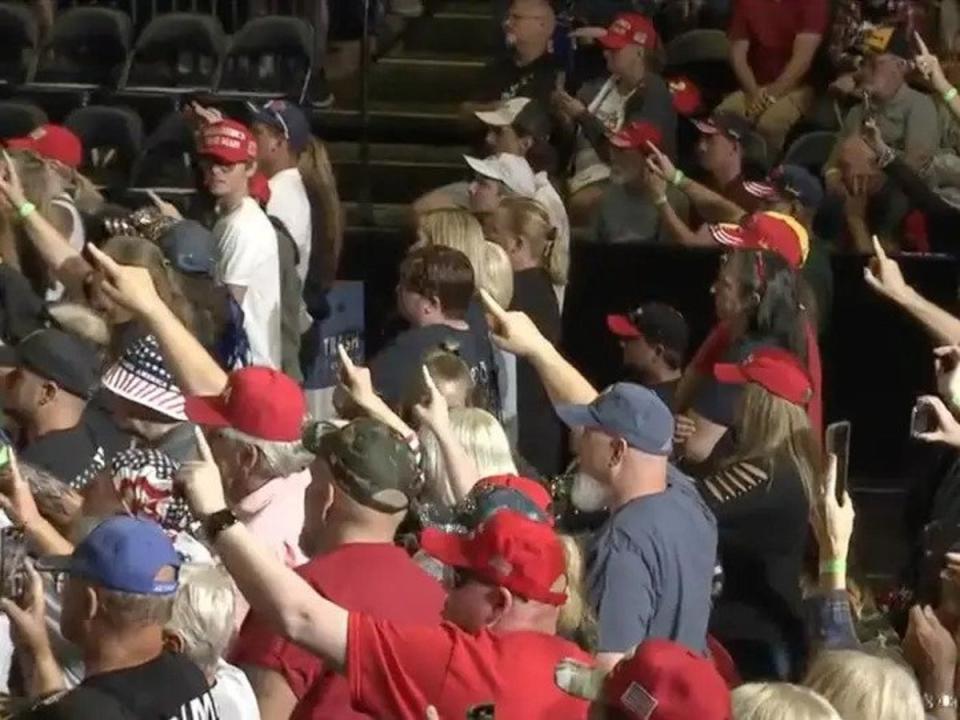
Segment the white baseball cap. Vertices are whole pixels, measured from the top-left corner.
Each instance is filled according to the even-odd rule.
[[[521,197],[530,198],[534,197],[537,187],[534,174],[527,161],[522,157],[507,153],[503,153],[483,159],[468,156],[463,156],[467,163],[476,174],[502,183],[510,190]]]
[[[502,127],[511,125],[523,109],[531,102],[531,98],[521,97],[515,97],[501,103],[497,109],[493,111],[479,111],[475,112],[476,117],[486,125]]]

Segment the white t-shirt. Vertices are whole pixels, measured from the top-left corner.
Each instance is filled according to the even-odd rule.
[[[243,671],[221,659],[216,669],[215,682],[210,691],[214,701],[220,720],[260,720],[260,713],[256,697],[251,685]]]
[[[305,280],[308,266],[312,240],[312,225],[311,208],[300,171],[296,168],[289,168],[276,173],[268,182],[271,194],[267,207],[267,212],[283,222],[298,248],[299,258],[297,269],[301,282]]]
[[[218,245],[218,259],[216,269],[216,279],[220,284],[246,287],[246,292],[241,306],[245,316],[244,327],[250,344],[253,364],[280,369],[282,360],[281,339],[281,313],[278,244],[276,232],[266,215],[252,198],[246,197],[238,208],[220,218],[212,230]]]

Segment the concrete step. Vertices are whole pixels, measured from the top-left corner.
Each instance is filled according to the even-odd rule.
[[[440,105],[455,105],[474,94],[480,84],[485,63],[478,60],[445,60],[426,58],[422,59],[386,57],[378,61],[371,72],[370,85],[370,99],[379,102]]]
[[[402,102],[372,101],[366,130],[370,139],[379,142],[419,143],[440,145],[449,144],[463,145],[468,142],[468,133],[457,118],[455,103],[422,103],[418,105]],[[336,107],[314,113],[314,129],[323,139],[335,141],[356,141],[361,137],[363,130],[362,117],[357,109]]]
[[[422,162],[442,163],[454,165],[463,165],[463,155],[468,153],[469,149],[466,145],[455,145],[443,146],[405,143],[370,143],[370,159],[380,161],[417,163]],[[361,144],[357,142],[330,142],[327,147],[332,161],[336,163],[361,162]]]
[[[469,12],[470,8],[456,6],[446,7],[435,15],[423,18],[410,24],[406,29],[402,42],[406,50],[433,53],[438,55],[457,54],[473,54],[488,57],[498,48],[501,42],[501,31],[495,19],[489,14]]]
[[[410,203],[425,193],[443,185],[464,180],[468,177],[469,173],[463,164],[434,163],[424,162],[415,163],[376,160],[367,167],[358,162],[341,162],[336,164],[335,171],[341,198],[345,200],[362,200],[364,186],[369,181],[371,198],[378,203]]]

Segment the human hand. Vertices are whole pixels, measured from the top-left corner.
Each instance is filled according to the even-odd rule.
[[[849,96],[855,94],[858,85],[857,78],[855,73],[844,73],[831,83],[829,88],[834,94],[842,96]]]
[[[679,414],[674,417],[675,423],[673,442],[675,446],[684,444],[696,431],[696,424],[694,420],[684,414]]]
[[[938,394],[953,411],[960,411],[960,346],[956,345],[936,347],[934,351]]]
[[[23,527],[27,527],[36,522],[40,517],[40,513],[36,504],[31,487],[22,476],[15,453],[12,448],[6,447],[10,459],[7,464],[0,472],[0,506],[14,524]]]
[[[426,365],[422,365],[422,372],[425,385],[428,391],[428,398],[426,403],[416,403],[413,408],[414,414],[422,425],[437,433],[439,429],[447,428],[450,422],[449,415],[449,408],[447,400],[438,388]]]
[[[648,152],[646,163],[647,163],[647,168],[668,183],[672,183],[676,177],[677,169],[672,160],[653,143],[649,141],[646,144]]]
[[[922,403],[932,407],[937,417],[937,429],[930,432],[917,433],[916,436],[920,441],[941,443],[960,448],[960,424],[941,399],[936,396],[928,395],[918,398],[918,403]]]
[[[754,123],[775,101],[765,88],[760,88],[755,94],[746,96],[746,118]]]
[[[373,388],[372,377],[369,368],[355,364],[342,344],[338,344],[337,351],[340,362],[340,381],[338,388],[349,397],[352,402],[366,412],[371,412],[382,405],[383,401]]]
[[[15,163],[6,151],[7,150],[3,150],[3,166],[0,170],[0,194],[7,203],[15,210],[24,205],[27,201],[20,176]]]
[[[864,269],[864,280],[877,292],[887,298],[899,303],[904,302],[910,294],[911,289],[904,279],[898,263],[888,257],[878,238],[875,234],[872,238],[874,254]]]
[[[549,344],[531,319],[524,312],[504,310],[485,290],[481,289],[479,294],[488,316],[488,322],[494,343],[502,349],[521,357],[530,357],[535,355]]]
[[[182,463],[176,474],[176,483],[180,493],[185,497],[192,513],[198,518],[204,518],[227,507],[220,472],[202,429],[197,425],[194,429],[195,439],[199,457],[195,460]]]
[[[34,658],[50,648],[46,624],[45,599],[42,579],[34,568],[31,560],[27,559],[24,564],[25,578],[23,594],[17,603],[11,598],[0,598],[0,609],[9,619],[12,638],[17,648],[28,653]]]
[[[572,120],[575,120],[588,111],[586,107],[578,98],[573,97],[563,90],[558,88],[553,93],[551,97],[554,107],[564,116]]]
[[[944,73],[940,62],[936,55],[931,53],[919,33],[914,32],[914,38],[919,51],[914,60],[915,67],[931,85],[936,92],[942,94],[950,90],[951,86]]]
[[[428,706],[425,712],[425,720],[440,720],[440,717],[435,707],[433,706]]]
[[[867,191],[868,183],[868,178],[862,175],[858,175],[853,178],[853,184],[852,188],[847,188],[846,185],[843,186],[844,210],[846,217],[866,221],[869,199],[869,195]]]
[[[584,26],[573,30],[569,34],[569,38],[577,40],[584,40],[593,41],[605,36],[607,32],[607,27]]]
[[[95,267],[104,275],[100,288],[110,300],[140,316],[148,316],[160,306],[164,306],[163,301],[158,294],[148,270],[142,267],[120,264],[89,242],[86,247]]]
[[[150,199],[163,216],[175,220],[182,220],[182,215],[178,209],[173,204],[166,201],[157,195],[155,191],[151,190],[147,190],[147,194]]]
[[[215,108],[206,107],[195,101],[188,104],[188,109],[193,115],[201,126],[214,124],[225,120],[222,112]]]
[[[642,180],[651,199],[655,201],[666,196],[668,186],[668,182],[661,174],[653,162],[648,158],[646,162],[647,164],[642,174]]]
[[[915,605],[910,609],[907,629],[903,639],[902,648],[904,657],[917,674],[921,687],[928,691],[949,692],[953,690],[957,659],[957,645],[950,633],[942,624],[931,607]]]
[[[878,157],[891,150],[883,138],[879,127],[874,119],[869,119],[862,124],[862,137],[868,146]]]
[[[811,524],[818,543],[821,559],[825,561],[838,560],[846,560],[854,526],[855,512],[851,498],[845,489],[842,502],[838,502],[836,494],[837,472],[837,458],[835,454],[828,454],[827,467],[824,473],[814,502],[811,506]]]

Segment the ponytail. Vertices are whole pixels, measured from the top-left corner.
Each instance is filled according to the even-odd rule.
[[[325,145],[315,137],[311,137],[309,144],[300,157],[298,167],[302,177],[311,208],[312,228],[310,270],[318,268],[315,279],[322,290],[330,289],[336,278],[343,239],[344,221],[334,173]]]

